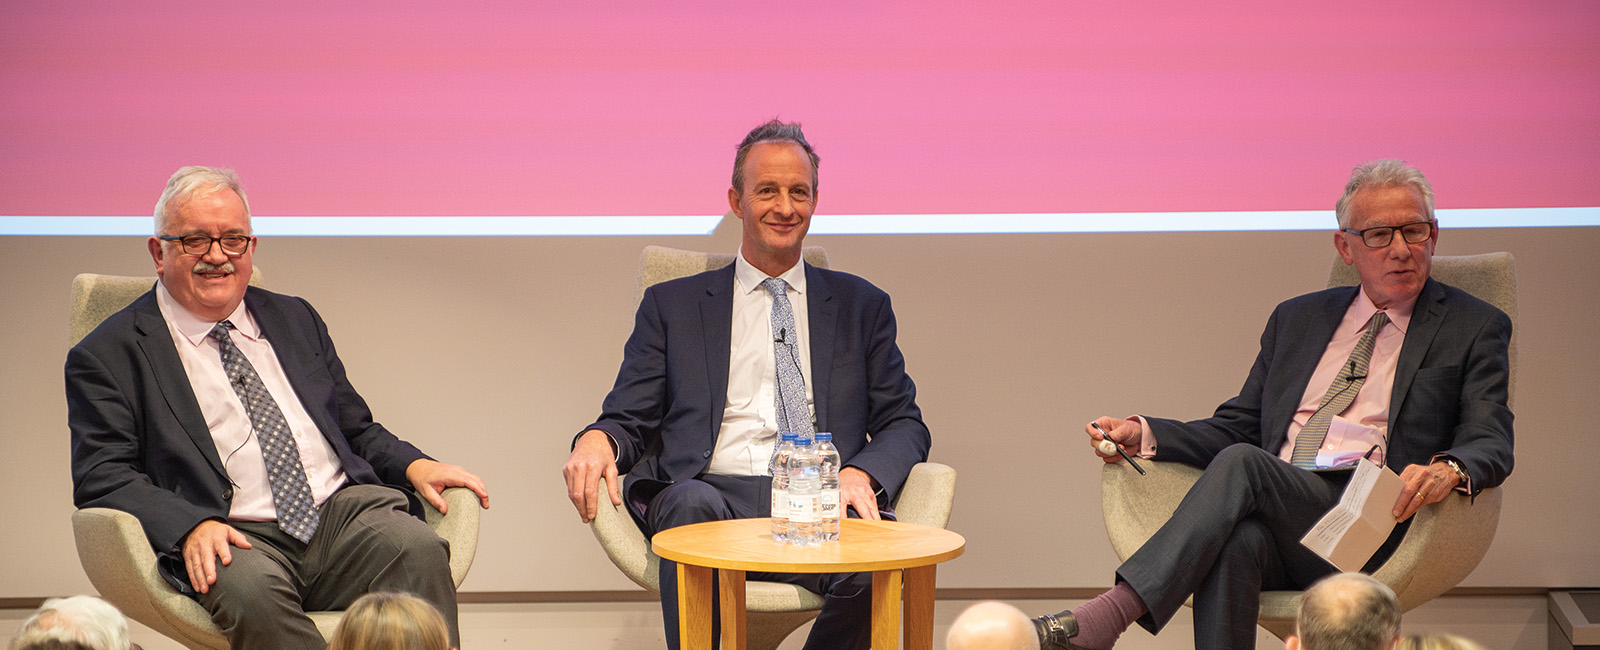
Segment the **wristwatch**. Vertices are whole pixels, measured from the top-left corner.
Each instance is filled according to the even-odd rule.
[[[1450,457],[1446,457],[1439,459],[1449,466],[1456,474],[1461,482],[1457,486],[1470,489],[1470,477],[1458,460]]]

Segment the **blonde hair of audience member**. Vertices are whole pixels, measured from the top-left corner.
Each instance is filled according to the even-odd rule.
[[[132,647],[125,618],[115,607],[101,599],[90,596],[74,596],[66,598],[50,598],[25,622],[9,647],[13,650],[42,650],[51,649],[74,650],[80,648],[91,650],[127,650]]]
[[[1388,586],[1368,575],[1353,572],[1332,574],[1319,580],[1306,590],[1300,603],[1296,623],[1296,632],[1286,640],[1286,650],[1391,650],[1399,643],[1401,613],[1397,597]]]
[[[328,650],[450,650],[448,629],[442,616],[430,603],[410,594],[389,592],[373,592],[359,598],[346,610],[328,646]]]
[[[995,601],[987,601],[974,604],[957,617],[947,635],[947,650],[1039,650],[1040,646],[1035,626],[1026,614],[1011,605]]]
[[[1487,650],[1481,644],[1459,636],[1447,634],[1440,635],[1410,636],[1402,639],[1396,650]]]

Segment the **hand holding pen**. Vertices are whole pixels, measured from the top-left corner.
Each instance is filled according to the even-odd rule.
[[[1146,474],[1145,470],[1123,449],[1121,445],[1106,432],[1097,421],[1093,421],[1088,424],[1093,430],[1099,434],[1100,439],[1097,445],[1097,449],[1103,457],[1111,457],[1113,453],[1119,456],[1142,475]],[[1142,436],[1135,436],[1132,442],[1137,443]]]

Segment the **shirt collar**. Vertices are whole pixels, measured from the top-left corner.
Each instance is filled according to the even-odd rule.
[[[736,255],[734,264],[735,270],[735,288],[741,294],[747,294],[761,288],[762,282],[768,278],[766,274],[753,266],[742,256],[742,248]],[[806,277],[803,260],[777,276],[786,282],[790,288],[800,295],[805,295],[806,289]]]
[[[158,279],[156,292],[158,305],[165,320],[173,326],[187,340],[196,347],[202,345],[218,322],[200,318],[177,302],[168,289]],[[233,324],[235,332],[253,341],[262,338],[259,327],[241,299],[240,303],[227,319]]]
[[[1356,323],[1358,329],[1365,328],[1366,324],[1375,313],[1379,311],[1362,286],[1351,308],[1350,317],[1346,322]],[[1413,313],[1418,298],[1414,297],[1409,300],[1394,304],[1384,311],[1387,315],[1390,323],[1394,324],[1402,334],[1407,333],[1409,326],[1409,321]]]

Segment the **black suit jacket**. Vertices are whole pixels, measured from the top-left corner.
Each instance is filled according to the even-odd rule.
[[[601,429],[618,443],[618,471],[627,473],[629,490],[641,478],[666,483],[693,478],[706,470],[715,445],[725,407],[730,363],[734,266],[655,284],[645,291],[614,387],[604,401],[600,418],[583,430]],[[831,431],[844,464],[862,469],[878,481],[888,499],[897,494],[913,465],[926,459],[932,441],[915,401],[915,388],[896,343],[896,324],[888,295],[860,277],[806,265],[811,379],[818,431]]]
[[[163,556],[160,564],[170,583],[188,590],[179,550],[184,536],[203,520],[226,520],[234,492],[152,290],[111,316],[69,352],[65,369],[75,502],[78,507],[106,507],[129,512],[139,519],[154,549]],[[373,421],[367,405],[350,384],[321,318],[305,300],[249,287],[244,302],[268,338],[298,398],[337,455],[350,484],[387,484],[398,487],[412,499],[413,513],[420,513],[420,502],[406,486],[405,469],[412,462],[427,456]]]
[[[1497,486],[1511,473],[1513,462],[1513,416],[1507,405],[1509,373],[1508,348],[1513,326],[1504,312],[1460,290],[1430,279],[1420,293],[1398,359],[1389,412],[1387,465],[1398,473],[1410,464],[1428,464],[1436,454],[1446,454],[1459,460],[1471,477],[1473,490]],[[1191,422],[1146,418],[1157,441],[1157,460],[1174,460],[1204,468],[1219,451],[1231,444],[1248,443],[1276,454],[1287,440],[1287,430],[1317,364],[1357,291],[1357,287],[1339,287],[1305,295],[1281,303],[1274,311],[1261,338],[1261,350],[1239,395],[1220,406],[1212,417]]]

